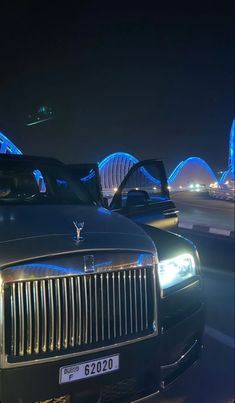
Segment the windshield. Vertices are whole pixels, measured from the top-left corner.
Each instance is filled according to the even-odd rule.
[[[25,161],[0,161],[0,204],[93,204],[89,196],[83,186],[74,182],[66,168],[61,164],[56,164],[36,163]]]

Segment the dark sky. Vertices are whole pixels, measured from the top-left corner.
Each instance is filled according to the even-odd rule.
[[[117,151],[126,151],[140,158],[163,157],[169,172],[182,160],[193,155],[202,157],[215,169],[226,168],[228,153],[229,132],[234,112],[234,12],[231,0],[221,2],[207,1],[182,2],[178,1],[127,1],[108,0],[65,2],[60,6],[58,2],[21,1],[1,9],[0,36],[1,45],[0,62],[0,130],[15,142],[25,153],[55,156],[65,161],[75,162],[98,161],[110,153]],[[56,119],[28,128],[25,124],[27,115],[43,104],[50,105],[55,111]]]

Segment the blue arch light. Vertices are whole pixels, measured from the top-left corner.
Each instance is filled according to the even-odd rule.
[[[99,170],[103,169],[105,166],[113,160],[120,157],[120,158],[123,157],[132,162],[135,164],[139,162],[139,160],[130,154],[129,153],[121,152],[116,152],[114,153],[109,155],[105,158],[98,164]]]
[[[22,154],[22,152],[6,137],[1,131],[0,133],[0,155],[1,153],[18,154]]]
[[[202,168],[211,178],[211,179],[216,181],[216,177],[214,173],[208,164],[202,159],[198,157],[190,157],[185,160],[180,162],[177,167],[173,170],[172,174],[169,176],[168,181],[169,184],[173,184],[173,183],[176,179],[180,173],[185,167],[189,165],[194,164],[198,165],[198,167]]]
[[[118,187],[129,169],[135,164],[139,162],[137,158],[130,154],[125,152],[116,152],[109,155],[98,163],[99,172],[104,179],[102,184],[104,188],[109,188]],[[217,181],[215,174],[207,163],[202,159],[198,157],[191,157],[180,162],[172,172],[168,179],[168,183],[172,185],[182,170],[186,167],[194,164],[205,171],[210,176],[212,181]],[[234,178],[234,144],[235,124],[235,120],[233,120],[230,134],[229,151],[229,166],[227,171],[225,171],[220,179],[220,183],[224,181],[229,177]],[[21,150],[16,147],[4,134],[0,132],[0,153],[22,154]],[[159,181],[157,180],[148,173],[145,168],[141,168],[143,173],[152,183],[159,185]],[[95,174],[92,170],[86,177],[82,178],[82,181],[86,181],[92,179]]]
[[[235,180],[235,172],[234,172],[230,169],[225,171],[224,171],[219,181],[220,184],[224,184],[225,182],[230,181],[234,182]]]
[[[173,182],[175,178],[178,174],[184,165],[184,161],[181,161],[172,172],[168,179],[168,183],[171,182]]]
[[[110,155],[105,158],[98,164],[99,170],[103,184],[107,183],[109,184],[108,188],[113,188],[118,187],[126,175],[129,169],[135,164],[139,162],[139,160],[131,154],[123,152],[117,152]],[[143,174],[149,181],[158,186],[160,185],[160,181],[155,178],[142,166],[141,171]],[[105,170],[110,171],[110,175],[116,176],[117,177],[107,178],[104,177],[106,173]]]
[[[123,152],[117,152],[112,154],[111,154],[102,160],[98,165],[100,175],[101,179],[102,188],[111,190],[117,188],[120,184],[126,175],[129,170],[134,164],[138,163],[138,159],[127,153]]]

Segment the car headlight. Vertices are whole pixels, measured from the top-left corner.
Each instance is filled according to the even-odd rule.
[[[186,280],[196,275],[196,268],[194,259],[191,254],[183,254],[173,258],[165,260],[159,262],[159,277],[160,285],[163,290],[180,283],[185,280]]]

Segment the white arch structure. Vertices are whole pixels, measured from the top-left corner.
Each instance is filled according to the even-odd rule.
[[[98,164],[101,180],[102,189],[107,189],[112,190],[117,188],[133,165],[137,163],[138,159],[131,155],[127,153],[122,152],[118,152],[112,154],[105,158]]]

